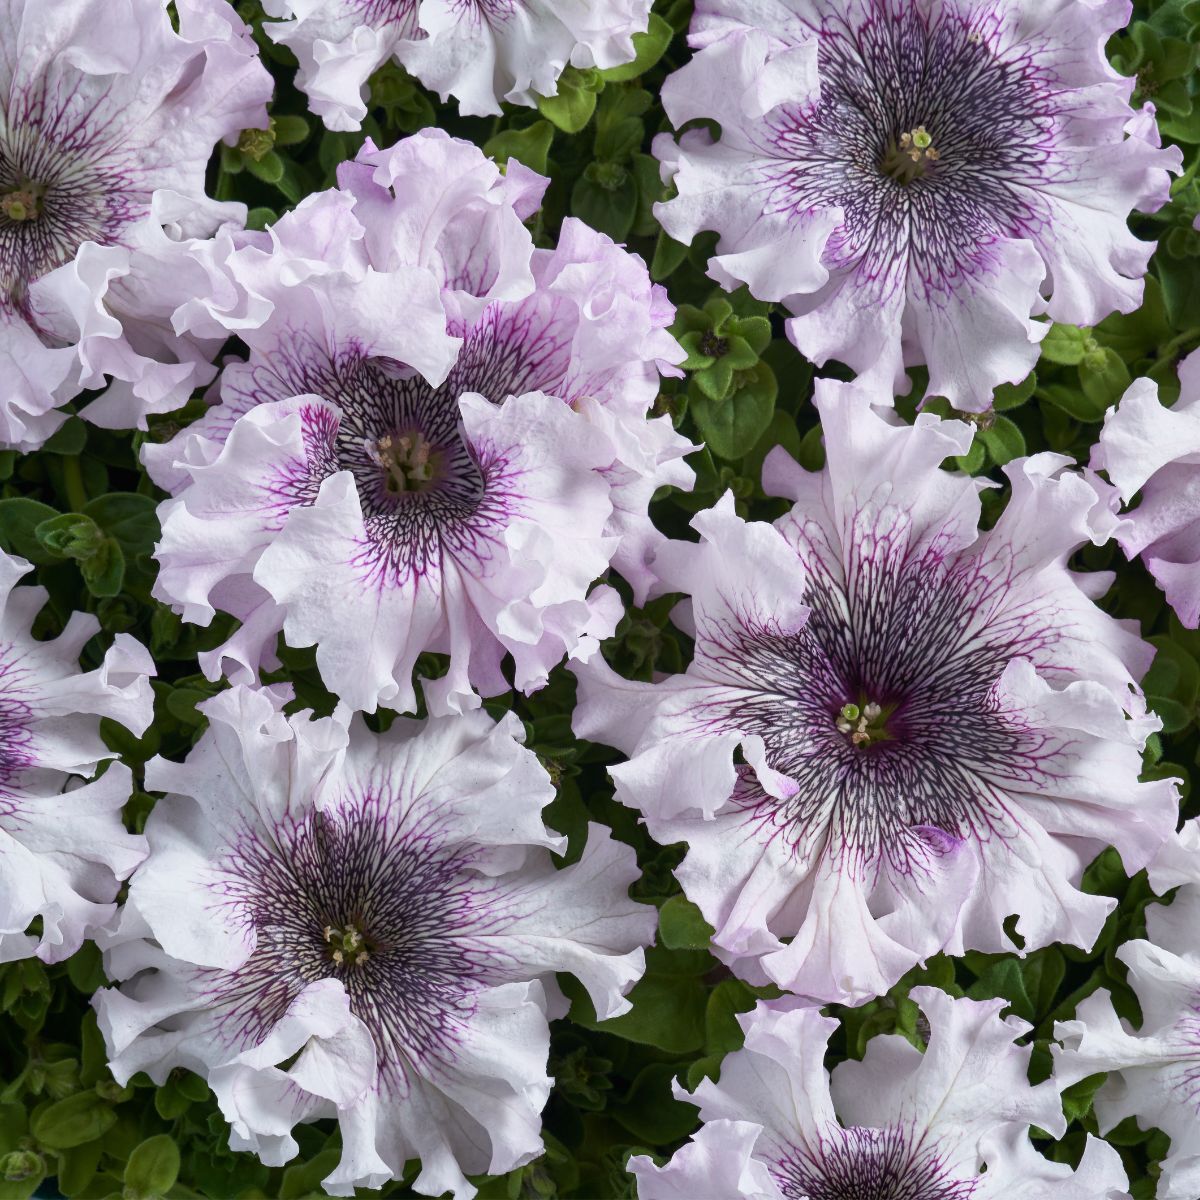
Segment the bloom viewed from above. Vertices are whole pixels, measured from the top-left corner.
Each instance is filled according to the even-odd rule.
[[[480,712],[422,722],[399,720],[381,737],[350,723],[344,709],[327,719],[282,715],[282,695],[237,686],[204,705],[211,726],[183,765],[157,759],[148,770],[148,785],[168,792],[146,824],[150,855],[134,877],[118,933],[107,942],[110,974],[130,982],[95,999],[115,1075],[120,1081],[143,1069],[160,1082],[174,1066],[205,1075],[233,1129],[232,1144],[276,1165],[296,1154],[295,1123],[336,1116],[342,1129],[343,1158],[324,1184],[333,1195],[379,1186],[419,1158],[418,1192],[472,1197],[464,1173],[504,1173],[540,1153],[540,1113],[549,1093],[547,1017],[566,1010],[552,973],[570,971],[585,984],[601,1019],[629,1008],[622,996],[640,975],[656,914],[625,894],[638,873],[633,852],[595,825],[580,862],[556,871],[550,853],[566,844],[543,825],[540,812],[555,791],[535,756],[518,744],[514,717],[497,724]]]
[[[37,641],[30,630],[48,595],[41,587],[13,586],[31,567],[0,551],[0,964],[35,955],[48,963],[62,961],[113,917],[119,884],[145,856],[145,839],[125,832],[120,811],[133,789],[129,768],[115,762],[94,782],[84,783],[100,763],[114,757],[99,737],[100,718],[110,717],[140,737],[150,724],[153,706],[149,677],[155,669],[145,648],[126,635],[118,635],[98,670],[82,672],[78,660],[84,645],[100,628],[94,615],[75,613],[58,639]],[[40,936],[28,932],[35,917],[43,921]]]
[[[215,373],[208,360],[218,345],[173,334],[170,317],[196,282],[188,253],[190,241],[244,216],[244,206],[207,200],[203,176],[214,145],[250,126],[264,127],[272,83],[243,24],[225,0],[181,0],[176,6],[180,32],[174,32],[163,0],[60,0],[0,0],[0,38],[7,50],[0,65],[0,378],[0,448],[37,449],[65,417],[55,409],[85,389],[108,389],[86,409],[90,419],[109,427],[145,426],[145,414],[175,408]]]
[[[718,141],[704,128],[656,140],[655,151],[679,195],[656,209],[667,232],[687,243],[702,229],[721,234],[709,273],[728,289],[745,283],[758,298],[782,302],[790,309],[789,338],[818,365],[833,357],[900,388],[905,365],[928,364],[930,391],[969,411],[987,409],[996,384],[1023,380],[1034,365],[1044,327],[1030,318],[1046,311],[1054,320],[1089,326],[1111,311],[1136,308],[1152,244],[1137,240],[1125,226],[1131,209],[1154,210],[1167,199],[1168,170],[1179,166],[1179,151],[1159,149],[1153,121],[1136,117],[1128,102],[1133,83],[1117,75],[1104,56],[1104,44],[1130,15],[1124,0],[1049,0],[1035,5],[1006,0],[699,0],[689,39],[695,56],[663,86],[663,104],[677,129],[696,117],[720,122]]]
[[[392,56],[444,100],[454,96],[463,115],[500,114],[502,101],[533,106],[538,96],[556,95],[558,78],[566,66],[609,68],[634,59],[633,34],[647,31],[650,0],[264,0],[265,11],[286,21],[264,26],[271,38],[293,50],[300,63],[297,85],[307,94],[311,108],[332,130],[358,129],[364,117],[367,78]]]
[[[225,368],[219,404],[167,445],[146,448],[153,478],[176,496],[163,506],[158,594],[204,624],[218,606],[243,621],[238,633],[207,664],[249,681],[272,658],[279,629],[291,645],[317,645],[317,663],[328,686],[353,707],[413,709],[412,668],[422,650],[449,654],[449,671],[425,689],[434,710],[461,709],[509,688],[500,660],[511,653],[516,687],[535,689],[564,654],[587,657],[612,630],[622,610],[611,588],[587,589],[613,562],[640,591],[652,581],[645,562],[659,540],[646,508],[657,485],[691,483],[681,456],[692,448],[665,419],[646,420],[660,376],[683,353],[665,329],[672,313],[641,261],[576,221],[566,221],[556,251],[535,250],[521,220],[535,209],[545,181],[512,163],[506,177],[473,146],[430,131],[381,152],[369,147],[341,172],[342,189],[313,196],[266,233],[214,244],[212,296],[191,315],[202,327],[236,331],[250,347],[250,361]]]
[[[630,1160],[641,1200],[678,1200],[719,1195],[724,1200],[1078,1200],[1127,1200],[1126,1179],[1117,1151],[1090,1137],[1078,1169],[1042,1158],[1029,1140],[1030,1125],[1053,1133],[1066,1127],[1054,1082],[1031,1086],[1026,1079],[1031,1047],[1013,1044],[1030,1026],[1016,1018],[999,1018],[1004,1000],[953,999],[934,988],[918,988],[911,993],[929,1020],[929,1042],[923,1054],[898,1034],[872,1038],[862,1061],[844,1061],[827,1074],[822,1057],[837,1023],[813,1009],[763,1004],[740,1020],[746,1032],[745,1048],[724,1059],[719,1083],[703,1080],[693,1098],[704,1122],[699,1133],[662,1168],[643,1155]]]
[[[1195,353],[1180,365],[1181,396],[1170,409],[1161,405],[1156,385],[1149,379],[1137,379],[1114,410],[1110,410],[1092,457],[1092,467],[1105,469],[1124,502],[1128,503],[1140,492],[1142,497],[1113,533],[1130,559],[1140,555],[1184,625],[1194,629],[1200,622],[1200,353]]]
[[[1012,913],[1028,950],[1057,940],[1090,947],[1114,901],[1078,890],[1082,868],[1108,842],[1117,847],[1131,872],[1146,863],[1173,828],[1177,802],[1173,781],[1138,783],[1141,746],[1156,725],[1135,687],[1154,653],[1134,631],[1103,613],[1091,599],[1109,580],[1068,571],[1066,557],[1096,535],[1091,518],[1108,516],[1094,489],[1058,455],[1042,454],[1008,465],[1012,496],[994,529],[979,531],[979,481],[938,467],[970,446],[970,427],[924,414],[911,426],[892,424],[857,386],[817,382],[828,466],[809,474],[779,448],[766,460],[764,487],[796,504],[774,527],[737,518],[730,497],[694,519],[700,543],[670,543],[654,561],[666,591],[691,595],[678,618],[696,640],[688,672],[649,685],[623,680],[597,659],[581,667],[576,732],[618,746],[631,760],[612,769],[618,799],[639,810],[659,843],[686,842],[689,853],[676,871],[685,892],[715,928],[715,952],[753,982],[768,981],[817,1000],[861,1000],[884,992],[908,969],[931,953],[1012,949],[1002,925]]]
[[[1200,1193],[1200,824],[1193,820],[1169,841],[1149,871],[1152,886],[1160,893],[1178,887],[1170,906],[1151,905],[1146,909],[1147,939],[1127,942],[1116,953],[1128,968],[1128,980],[1137,995],[1143,1019],[1139,1029],[1118,1017],[1107,991],[1098,991],[1080,1003],[1074,1020],[1057,1023],[1055,1034],[1066,1050],[1056,1049],[1055,1075],[1066,1086],[1095,1073],[1110,1073],[1093,1101],[1102,1135],[1127,1117],[1134,1116],[1140,1128],[1160,1128],[1172,1139],[1156,1195],[1159,1200],[1191,1200]]]

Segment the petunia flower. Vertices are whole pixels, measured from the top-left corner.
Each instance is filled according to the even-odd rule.
[[[979,481],[939,466],[971,445],[971,427],[923,413],[912,427],[899,424],[860,387],[820,381],[816,393],[828,456],[825,469],[808,473],[778,447],[766,460],[763,486],[795,504],[774,526],[740,520],[729,496],[693,520],[700,542],[669,544],[654,561],[664,589],[691,597],[677,609],[678,624],[696,640],[688,671],[650,684],[625,681],[598,660],[574,668],[581,681],[576,733],[617,746],[630,760],[611,769],[619,800],[640,811],[653,838],[689,847],[676,875],[715,930],[716,953],[747,978],[821,1000],[859,1001],[884,992],[916,963],[937,952],[1014,950],[1004,924],[1010,917],[1029,951],[1056,941],[1090,947],[1115,901],[1080,891],[1081,870],[1105,844],[1115,845],[1131,872],[1146,864],[1175,825],[1174,781],[1138,783],[1143,743],[1157,726],[1136,686],[1154,653],[1130,625],[1110,618],[1094,602],[1110,577],[1071,572],[1066,559],[1109,518],[1094,489],[1057,454],[1038,454],[1007,466],[1011,498],[993,529],[980,531]]]
[[[499,115],[502,101],[533,107],[538,96],[554,96],[565,66],[610,68],[634,59],[633,35],[648,29],[650,0],[264,0],[264,10],[283,21],[263,26],[270,37],[294,51],[300,64],[296,85],[308,96],[310,107],[333,130],[357,130],[366,114],[367,78],[391,57],[402,64],[425,86],[439,93],[443,101],[454,96],[463,115]]]
[[[1055,1035],[1064,1045],[1054,1047],[1056,1076],[1065,1087],[1094,1074],[1109,1073],[1093,1100],[1102,1135],[1131,1115],[1143,1129],[1160,1128],[1172,1139],[1156,1192],[1158,1200],[1192,1200],[1200,1191],[1200,925],[1200,823],[1193,819],[1170,839],[1149,869],[1151,884],[1159,894],[1178,887],[1170,906],[1150,905],[1145,910],[1148,937],[1127,942],[1115,952],[1128,969],[1128,981],[1137,996],[1143,1017],[1139,1028],[1118,1017],[1108,992],[1100,989],[1079,1003],[1074,1020],[1056,1023]]]
[[[245,682],[272,660],[279,630],[293,646],[317,645],[317,664],[328,686],[356,709],[413,708],[412,667],[424,650],[449,654],[448,672],[425,689],[434,708],[459,710],[510,687],[501,660],[511,654],[515,686],[531,691],[564,655],[587,658],[614,627],[622,609],[611,588],[587,589],[613,562],[642,595],[653,582],[646,561],[661,540],[646,508],[661,483],[691,484],[682,456],[692,448],[665,419],[646,420],[662,373],[683,355],[666,328],[673,311],[638,259],[578,222],[566,221],[556,250],[535,250],[522,220],[535,210],[546,181],[513,163],[505,176],[475,147],[431,130],[380,152],[370,145],[341,171],[342,188],[310,197],[266,234],[218,240],[207,263],[211,283],[186,316],[198,329],[236,332],[251,349],[248,361],[225,367],[219,404],[167,445],[146,448],[146,466],[175,497],[163,506],[157,594],[202,624],[220,607],[243,622],[233,639],[203,662],[213,677],[224,667]]]
[[[1121,78],[1104,57],[1105,42],[1129,20],[1128,0],[698,0],[689,39],[695,56],[663,84],[662,103],[677,129],[698,118],[720,123],[719,139],[708,126],[657,138],[654,149],[678,195],[655,209],[668,234],[687,243],[702,229],[721,235],[708,273],[729,290],[746,283],[755,297],[786,304],[790,340],[818,366],[833,358],[902,391],[905,366],[927,364],[929,391],[966,410],[986,410],[996,384],[1024,380],[1035,363],[1047,325],[1032,317],[1091,326],[1110,312],[1136,309],[1153,243],[1139,241],[1126,227],[1131,210],[1153,211],[1168,199],[1168,172],[1181,164],[1179,149],[1161,149],[1152,118],[1128,105],[1134,80]]]
[[[1028,1084],[1029,1047],[1015,1044],[1032,1027],[1015,1017],[1000,1018],[1004,1000],[953,999],[934,988],[917,988],[911,993],[929,1020],[928,1046],[923,1053],[898,1034],[873,1037],[861,1061],[842,1061],[829,1074],[822,1059],[837,1022],[812,1009],[781,1003],[763,1004],[739,1019],[746,1033],[745,1047],[723,1060],[719,1082],[703,1080],[693,1096],[677,1088],[678,1098],[699,1104],[703,1125],[694,1138],[660,1168],[644,1155],[629,1160],[641,1200],[678,1200],[719,1195],[724,1200],[839,1200],[848,1196],[909,1200],[1128,1200],[1127,1179],[1116,1150],[1089,1136],[1078,1169],[1042,1158],[1029,1140],[1030,1125],[1061,1136],[1066,1126],[1054,1081]]]
[[[641,974],[656,914],[626,897],[637,870],[634,853],[594,825],[580,861],[557,870],[550,855],[566,843],[542,824],[541,811],[555,791],[535,755],[519,744],[520,723],[511,715],[498,724],[480,712],[419,722],[401,719],[377,737],[339,708],[331,718],[283,715],[284,694],[236,686],[203,705],[211,725],[183,764],[157,759],[148,766],[147,786],[167,792],[146,821],[150,856],[134,876],[118,932],[106,941],[107,970],[125,985],[98,993],[95,1002],[117,1080],[145,1070],[160,1084],[174,1067],[187,1067],[207,1078],[231,1127],[231,1144],[277,1166],[297,1154],[294,1125],[330,1116],[340,1124],[344,1154],[323,1185],[334,1196],[380,1186],[419,1158],[415,1189],[426,1195],[474,1196],[465,1174],[504,1174],[540,1153],[540,1114],[549,1094],[547,1020],[566,1011],[553,972],[571,972],[584,983],[601,1019],[629,1009],[623,995]]]
[[[1200,620],[1200,353],[1193,353],[1179,365],[1181,396],[1169,409],[1160,404],[1157,385],[1150,379],[1137,379],[1107,416],[1091,460],[1092,467],[1104,470],[1127,505],[1140,494],[1140,503],[1125,513],[1113,534],[1129,558],[1141,557],[1185,627],[1196,628]]]
[[[155,668],[146,650],[128,635],[118,634],[97,670],[81,671],[79,653],[100,628],[93,614],[74,613],[58,638],[43,641],[32,636],[33,621],[48,598],[43,587],[13,585],[31,568],[27,562],[0,552],[0,963],[35,956],[48,963],[65,960],[114,917],[119,884],[146,855],[145,840],[124,830],[120,811],[133,789],[131,771],[113,757],[99,735],[101,717],[114,720],[140,737],[151,723],[153,702],[149,679]],[[94,781],[87,782],[102,762],[108,766]],[[30,931],[35,919],[41,919],[41,931]]]
[[[145,427],[146,414],[176,408],[216,373],[210,361],[220,343],[175,335],[172,313],[204,279],[189,257],[194,240],[245,218],[244,205],[213,203],[204,192],[204,174],[214,146],[249,126],[265,126],[272,84],[245,26],[225,0],[177,0],[178,32],[173,31],[165,0],[0,0],[0,40],[7,49],[0,66],[0,378],[0,447],[36,450],[66,418],[59,406],[88,389],[104,389],[84,410],[90,420],[108,427]]]

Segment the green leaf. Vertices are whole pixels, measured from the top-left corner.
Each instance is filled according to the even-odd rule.
[[[607,82],[623,82],[637,78],[655,65],[666,51],[673,36],[673,31],[670,25],[656,13],[651,13],[647,31],[633,35],[635,57],[631,62],[603,70],[599,73]]]
[[[1034,371],[1023,382],[1016,384],[1003,384],[996,388],[993,397],[993,410],[997,412],[1007,411],[1025,404],[1033,395],[1037,385],[1037,375]]]
[[[146,1198],[163,1196],[175,1184],[180,1168],[180,1151],[174,1139],[165,1133],[148,1138],[139,1144],[131,1153],[126,1164],[124,1175],[125,1190],[134,1194],[129,1200],[142,1200]]]
[[[1060,365],[1076,365],[1081,362],[1088,350],[1090,331],[1072,325],[1054,324],[1040,345],[1041,358]]]
[[[125,558],[120,545],[115,538],[104,538],[93,554],[80,561],[80,572],[91,594],[99,598],[115,596],[120,593],[125,575]]]
[[[97,553],[104,540],[104,534],[91,518],[77,513],[70,513],[55,516],[46,520],[35,529],[35,534],[45,549],[56,556],[84,560]]]
[[[1082,1079],[1062,1091],[1062,1099],[1064,1114],[1069,1122],[1084,1118],[1091,1112],[1095,1095],[1106,1080],[1108,1075],[1102,1072]]]
[[[1046,384],[1038,387],[1037,395],[1076,420],[1092,423],[1102,421],[1107,410],[1107,404],[1097,402],[1093,395],[1089,395],[1080,387],[1071,387],[1060,384]]]
[[[502,165],[506,165],[510,159],[514,159],[543,176],[547,173],[548,157],[554,135],[554,127],[549,121],[539,120],[521,130],[503,130],[485,143],[483,152]]]
[[[1132,382],[1128,368],[1117,352],[1109,348],[1101,348],[1086,355],[1079,367],[1080,382],[1084,394],[1100,413],[1100,420],[1106,411],[1118,401]]]
[[[603,83],[598,77],[590,78],[576,67],[568,67],[558,79],[557,95],[550,97],[538,97],[537,106],[540,113],[558,128],[569,134],[578,133],[587,125],[595,110],[597,102],[596,86]]]
[[[653,280],[660,282],[672,274],[687,256],[688,246],[678,242],[661,230],[657,237],[655,249],[650,267],[650,273]]]
[[[624,168],[612,163],[592,163],[576,182],[571,194],[571,208],[574,215],[598,231],[606,234],[615,241],[623,241],[628,235],[635,217],[638,203],[638,195],[631,176]]]
[[[76,456],[82,452],[87,442],[88,428],[85,422],[79,417],[71,416],[46,442],[42,447],[42,451],[61,455]]]
[[[1014,459],[1022,456],[1027,452],[1024,437],[1014,422],[1003,416],[996,416],[991,424],[979,430],[978,437],[983,444],[992,460],[997,466],[1002,466]]]
[[[267,184],[278,184],[284,179],[285,165],[283,158],[272,149],[259,159],[249,158],[244,159],[245,170]]]
[[[618,1123],[640,1140],[655,1145],[677,1141],[692,1132],[699,1123],[699,1112],[695,1106],[675,1099],[672,1093],[672,1084],[677,1068],[668,1063],[652,1063],[643,1068],[637,1075],[623,1100],[609,1103],[606,1110]]]
[[[103,1136],[116,1122],[117,1116],[113,1108],[93,1092],[83,1092],[53,1103],[36,1114],[31,1124],[31,1131],[36,1139],[51,1150],[70,1149]]]
[[[106,533],[115,539],[131,560],[152,554],[155,544],[161,535],[156,502],[152,497],[136,493],[110,493],[89,502],[83,510]]]
[[[986,455],[984,446],[981,439],[976,435],[967,454],[960,456],[955,456],[955,462],[959,470],[969,474],[975,474],[983,468]]]
[[[1032,1020],[1034,1016],[1034,1004],[1026,989],[1024,978],[1017,961],[1006,958],[990,965],[967,990],[966,995],[973,999],[1002,998],[1006,1000],[1014,1013],[1026,1020]]]
[[[44,565],[57,561],[59,556],[46,548],[36,535],[36,528],[59,516],[58,511],[43,503],[23,497],[0,499],[0,546],[7,552],[24,558],[35,565]]]
[[[744,1034],[737,1016],[754,1008],[758,999],[747,985],[739,980],[729,979],[718,984],[709,997],[705,1017],[705,1049],[710,1054],[724,1054],[740,1048],[744,1040]]]
[[[703,438],[715,455],[729,461],[741,458],[754,446],[768,426],[774,413],[778,387],[773,371],[760,360],[750,371],[744,372],[732,395],[725,400],[714,401],[702,393],[692,395],[689,410]]]
[[[705,920],[699,909],[682,895],[676,895],[667,900],[659,911],[659,941],[670,949],[708,949],[713,929]]]
[[[323,1150],[310,1160],[287,1167],[284,1171],[279,1192],[279,1200],[299,1200],[304,1197],[321,1194],[321,1180],[331,1173],[337,1166],[341,1158],[341,1148],[332,1148]]]

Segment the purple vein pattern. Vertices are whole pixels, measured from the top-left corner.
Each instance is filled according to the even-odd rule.
[[[1168,171],[1179,167],[1178,151],[1159,149],[1152,109],[1136,116],[1128,103],[1133,81],[1119,77],[1104,55],[1105,41],[1128,20],[1122,0],[1053,0],[1036,5],[1007,0],[699,0],[689,39],[696,54],[663,86],[663,104],[677,128],[697,117],[720,122],[718,141],[705,128],[657,139],[655,149],[678,194],[655,210],[669,233],[687,243],[703,228],[721,234],[709,273],[728,289],[747,283],[754,295],[789,307],[788,336],[816,364],[833,358],[902,391],[905,366],[927,363],[930,390],[963,409],[986,410],[997,383],[1020,381],[1032,370],[1046,326],[1030,318],[1046,311],[1054,320],[1091,326],[1108,313],[1136,309],[1153,243],[1139,242],[1126,228],[1131,209],[1154,210],[1167,200]]]
[[[1089,1136],[1078,1168],[1046,1160],[1037,1153],[1029,1138],[1030,1125],[1049,1131],[1065,1129],[1057,1083],[1028,1084],[1029,1047],[1014,1043],[1032,1027],[1016,1018],[999,1018],[1005,1001],[958,999],[924,986],[911,992],[929,1021],[928,1045],[922,1052],[896,1033],[873,1038],[862,1061],[847,1060],[827,1074],[822,1057],[838,1022],[793,1001],[763,1003],[739,1019],[746,1033],[745,1048],[724,1058],[719,1083],[705,1079],[692,1096],[678,1088],[678,1095],[699,1105],[703,1123],[698,1133],[661,1168],[644,1155],[630,1160],[641,1200],[684,1200],[689,1196],[738,1196],[750,1200],[970,1200],[1095,1200],[1128,1187],[1119,1154],[1104,1142]]]
[[[688,672],[651,685],[626,682],[597,660],[581,667],[576,732],[618,746],[631,760],[612,769],[619,799],[640,810],[658,841],[689,845],[677,877],[714,927],[716,952],[744,976],[824,1001],[881,995],[913,964],[940,950],[1012,948],[1002,926],[1012,913],[1029,949],[1059,940],[1091,945],[1112,903],[1077,890],[1083,865],[1106,843],[1116,845],[1132,870],[1146,863],[1174,826],[1175,785],[1138,782],[1141,745],[1156,725],[1135,687],[1153,650],[1096,606],[1066,557],[1113,522],[1094,488],[1059,456],[1041,455],[1009,465],[1011,500],[994,529],[980,533],[978,482],[940,470],[942,459],[967,451],[971,427],[922,415],[913,427],[891,424],[860,386],[817,381],[828,464],[821,472],[807,473],[779,449],[766,460],[765,490],[795,502],[775,527],[744,523],[728,498],[695,519],[699,544],[673,543],[655,559],[665,589],[692,597],[680,619],[696,641]]]
[[[210,284],[189,317],[200,331],[235,331],[251,349],[249,359],[225,368],[219,404],[168,444],[147,446],[144,457],[153,477],[176,497],[163,505],[157,594],[203,624],[221,607],[243,622],[233,639],[205,660],[206,670],[249,681],[272,657],[280,630],[291,645],[314,645],[327,686],[356,708],[414,709],[412,670],[425,650],[448,656],[445,674],[427,684],[426,697],[435,712],[474,707],[477,695],[538,688],[563,654],[586,659],[612,631],[622,609],[613,590],[588,587],[613,563],[643,597],[653,580],[647,561],[663,539],[648,519],[648,501],[661,484],[690,485],[693,474],[681,459],[691,448],[665,417],[646,419],[662,374],[684,355],[666,328],[674,312],[640,260],[573,219],[565,222],[556,250],[535,250],[522,220],[535,210],[546,181],[513,163],[505,176],[472,145],[429,131],[381,152],[370,146],[341,172],[341,188],[311,197],[266,234],[219,238],[208,245]],[[500,669],[506,653],[514,659],[511,678]]]
[[[265,12],[282,20],[264,27],[274,40],[289,47],[300,61],[297,84],[308,97],[310,107],[331,130],[358,130],[367,112],[367,77],[392,58],[444,100],[454,96],[463,115],[499,115],[502,101],[534,107],[538,96],[555,96],[559,77],[566,66],[611,68],[635,58],[633,35],[647,31],[650,0],[412,0],[264,0]]]
[[[601,1018],[629,1009],[623,995],[641,974],[657,915],[626,896],[637,871],[634,852],[594,825],[580,861],[559,871],[550,856],[566,844],[543,825],[540,812],[556,793],[535,756],[520,745],[515,717],[496,724],[480,712],[422,722],[399,720],[380,737],[350,723],[344,709],[331,718],[284,717],[282,695],[237,686],[205,704],[211,727],[183,765],[157,760],[148,770],[150,785],[169,792],[146,823],[151,855],[134,878],[118,932],[106,940],[108,970],[126,986],[101,993],[95,1000],[117,1078],[145,1070],[158,1080],[180,1065],[205,1075],[232,1127],[231,1145],[277,1165],[297,1153],[290,1131],[295,1123],[335,1116],[343,1129],[343,1160],[324,1182],[331,1195],[383,1184],[419,1158],[421,1194],[472,1196],[465,1174],[505,1173],[541,1153],[540,1112],[547,1098],[548,1014],[563,1011],[553,972],[572,972],[585,984]]]
[[[100,719],[107,716],[140,737],[151,722],[153,702],[149,679],[155,669],[146,650],[126,634],[118,635],[98,670],[82,672],[78,659],[84,644],[100,630],[93,615],[76,613],[56,640],[38,640],[32,634],[33,621],[48,598],[44,588],[13,585],[31,566],[0,551],[0,864],[0,964],[35,956],[50,964],[64,960],[113,918],[119,884],[145,856],[145,839],[125,832],[120,812],[133,787],[131,772],[124,764],[112,762],[95,782],[83,782],[114,755],[100,738]],[[40,918],[40,932],[29,929]]]
[[[178,6],[179,32],[158,0],[134,0],[114,7],[95,0],[46,5],[24,0],[0,2],[0,371],[6,383],[0,402],[0,447],[37,449],[66,417],[57,407],[86,389],[107,389],[85,409],[88,418],[108,427],[145,427],[146,414],[176,408],[215,373],[209,362],[216,345],[171,333],[171,314],[204,280],[188,252],[193,241],[245,216],[241,205],[212,203],[204,193],[204,173],[215,144],[249,126],[263,127],[272,85],[246,29],[226,0],[186,0]]]

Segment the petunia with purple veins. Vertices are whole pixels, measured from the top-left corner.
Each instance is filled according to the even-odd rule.
[[[296,1155],[295,1124],[332,1116],[341,1126],[343,1157],[323,1182],[328,1193],[342,1195],[401,1176],[409,1160],[421,1162],[413,1187],[423,1195],[474,1196],[466,1174],[505,1174],[541,1153],[540,1114],[548,1096],[548,1019],[566,1012],[554,972],[572,972],[584,983],[601,1018],[628,1010],[623,995],[640,976],[656,913],[626,895],[637,872],[634,852],[594,825],[579,861],[557,870],[550,855],[566,845],[540,818],[555,790],[511,715],[498,724],[480,712],[419,722],[401,719],[377,737],[339,708],[331,718],[283,715],[284,694],[237,686],[204,704],[210,727],[182,765],[157,759],[148,767],[148,785],[167,792],[146,823],[150,857],[134,877],[118,931],[105,940],[107,969],[123,986],[98,993],[95,1002],[117,1079],[145,1070],[159,1082],[176,1066],[206,1077],[231,1128],[231,1145],[276,1166]]]
[[[928,390],[969,411],[987,409],[996,385],[1027,377],[1047,327],[1036,315],[1083,326],[1138,306],[1152,243],[1140,241],[1126,227],[1131,210],[1152,211],[1167,200],[1168,173],[1181,163],[1178,149],[1160,149],[1153,120],[1129,108],[1133,81],[1121,78],[1104,57],[1104,44],[1129,18],[1128,0],[699,0],[689,36],[695,56],[663,85],[663,106],[679,130],[700,117],[719,123],[719,139],[707,127],[660,135],[653,148],[677,194],[655,209],[668,234],[687,243],[702,229],[721,235],[708,272],[730,290],[744,283],[760,299],[783,302],[793,315],[786,325],[790,339],[818,365],[834,358],[878,378],[883,388],[902,388],[905,366],[928,365]]]
[[[619,800],[639,810],[656,840],[689,847],[676,875],[715,930],[715,952],[743,976],[820,1000],[858,1002],[886,991],[904,972],[931,953],[1014,949],[1004,925],[1012,915],[1027,950],[1058,940],[1090,947],[1114,901],[1080,891],[1082,867],[1106,844],[1116,845],[1131,871],[1145,865],[1175,825],[1175,783],[1139,783],[1142,744],[1157,725],[1136,686],[1154,654],[1131,627],[1108,616],[1093,602],[1110,577],[1075,573],[1065,565],[1076,547],[1105,537],[1113,522],[1093,487],[1060,456],[1043,453],[1008,466],[1011,498],[993,529],[980,531],[979,481],[940,469],[943,460],[967,452],[973,431],[967,424],[920,415],[914,427],[893,423],[862,386],[818,381],[816,397],[828,456],[824,470],[806,472],[778,448],[766,461],[764,486],[794,505],[774,526],[740,520],[729,497],[693,520],[701,541],[664,546],[653,563],[666,591],[685,594],[675,619],[696,643],[688,671],[648,685],[624,680],[597,659],[574,668],[581,681],[576,733],[614,745],[630,759],[612,768]]]

